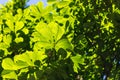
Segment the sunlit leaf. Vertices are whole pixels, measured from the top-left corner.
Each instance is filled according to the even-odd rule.
[[[28,56],[25,52],[24,54],[16,55],[14,58],[15,64],[17,61],[21,61],[24,62],[30,66],[33,66],[34,64],[31,60],[29,56],[29,54]]]
[[[12,41],[12,36],[10,35],[5,35],[7,36],[3,36],[3,40],[5,44],[10,45],[10,44]]]
[[[72,60],[74,64],[73,68],[76,73],[78,73],[78,69],[80,69],[79,63],[80,64],[84,64],[84,59],[81,55],[77,54],[76,56],[71,57],[71,61]]]
[[[38,1],[37,6],[40,12],[42,12],[44,7],[44,6],[43,2],[39,2]]]
[[[15,38],[15,42],[18,43],[23,42],[25,40],[21,37],[17,37],[19,38]]]
[[[4,79],[8,78],[9,79],[17,79],[17,76],[15,72],[13,71],[7,70],[3,70],[1,75],[3,78]]]
[[[54,9],[53,8],[52,6],[46,6],[41,15],[45,17],[46,17],[47,14],[52,13],[50,12]]]
[[[57,50],[61,48],[66,49],[64,50],[68,49],[72,50],[72,47],[70,42],[66,39],[62,39],[60,40],[59,40],[55,46],[56,51]]]
[[[17,22],[16,21],[15,32],[16,32],[24,27],[24,23],[21,21]]]
[[[40,12],[37,7],[38,6],[32,5],[30,6],[31,14],[32,15],[33,15],[37,17],[37,18],[41,17]]]
[[[34,28],[41,34],[39,35],[43,38],[40,39],[44,38],[44,42],[45,40],[49,42],[50,42],[51,39],[52,41],[52,35],[46,23],[42,22],[41,22]]]
[[[30,33],[28,32],[30,31],[26,28],[23,28],[22,31],[26,34]]]
[[[37,54],[31,51],[26,51],[26,53],[33,62],[35,62],[36,61],[38,56],[37,55]]]
[[[36,42],[33,49],[36,50],[46,49],[50,49],[53,48],[54,45],[48,42],[40,41],[41,42]]]
[[[11,32],[11,29],[7,27],[3,29],[5,30],[4,31],[3,30],[4,34],[7,34]]]
[[[48,25],[52,33],[53,38],[54,36],[55,41],[58,41],[63,35],[65,31],[64,32],[64,27],[59,26],[57,23],[53,22],[49,23]]]
[[[22,14],[22,9],[19,8],[17,11],[18,14]]]
[[[9,21],[14,22],[14,17],[12,13],[10,11],[9,13],[5,13],[4,18],[7,20],[11,20]]]
[[[30,14],[30,10],[27,8],[25,9],[24,10],[24,16],[28,16]]]
[[[6,23],[8,27],[9,27],[11,31],[14,31],[14,23],[12,21],[8,20],[7,19]]]
[[[67,1],[63,1],[58,3],[58,8],[61,8],[66,6],[70,3]]]
[[[18,68],[19,69],[24,68],[30,66],[27,64],[28,63],[20,60],[17,60],[15,63]]]
[[[37,55],[37,59],[41,61],[42,62],[47,56],[46,54],[45,56],[45,51],[39,51],[35,54]],[[42,57],[39,57],[40,56]]]
[[[17,68],[14,63],[12,59],[8,58],[4,58],[6,59],[3,59],[2,63],[2,67],[7,70],[17,70]]]

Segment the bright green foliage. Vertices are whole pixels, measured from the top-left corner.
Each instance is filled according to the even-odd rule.
[[[84,64],[84,58],[80,55],[76,54],[78,55],[71,57],[72,62],[73,60],[74,66],[73,67],[74,71],[78,73],[78,70],[76,69],[80,69],[79,63],[80,64]]]
[[[2,64],[1,62],[2,68],[0,69],[3,69],[1,73],[2,78],[5,79],[16,79],[21,80],[21,79],[25,80],[30,79],[35,80],[39,80],[44,79],[42,80],[48,79],[46,80],[66,79],[70,79],[70,75],[66,73],[73,73],[72,64],[67,64],[67,62],[73,63],[70,61],[70,57],[72,53],[73,49],[73,45],[71,42],[73,38],[73,27],[70,26],[74,23],[74,18],[68,18],[58,14],[55,9],[58,6],[48,6],[44,8],[42,2],[37,3],[39,4],[29,6],[29,7],[23,10],[24,9],[19,8],[15,11],[11,12],[11,10],[4,12],[6,14],[2,14],[1,15],[1,22],[0,27],[1,25],[0,33],[1,37],[0,44],[1,55],[3,53],[1,57]],[[69,69],[72,71],[66,71],[63,69],[68,67],[70,67]],[[14,1],[13,0],[13,4],[12,3],[6,4],[9,5],[15,5],[14,3],[18,3]],[[1,13],[3,12],[3,11],[6,7],[1,8]],[[72,33],[69,33],[69,28],[71,27],[71,29]],[[55,73],[56,68],[58,71],[58,73]],[[65,25],[67,21],[69,24]],[[73,21],[68,21],[70,19]],[[72,75],[71,75],[72,78],[74,76]],[[54,76],[49,76],[52,75]]]
[[[13,71],[8,70],[4,70],[2,73],[2,75],[3,79],[7,79],[5,78],[10,79],[17,79],[17,76],[15,72]]]
[[[48,6],[44,7],[43,3],[39,2],[35,5],[33,5],[26,7],[27,0],[13,0],[0,8],[0,70],[1,76],[0,80],[83,80],[81,79],[88,80],[99,80],[103,79],[104,75],[106,75],[106,79],[114,80],[118,80],[120,79],[119,75],[120,71],[120,58],[119,54],[120,50],[119,48],[120,38],[119,36],[120,32],[119,26],[120,26],[119,20],[120,16],[120,10],[119,1],[108,0],[102,1],[104,0],[94,0],[96,1],[90,0],[48,0]]]
[[[16,68],[14,62],[11,60],[13,59],[7,58],[3,60],[2,63],[3,68],[7,70],[16,70]]]

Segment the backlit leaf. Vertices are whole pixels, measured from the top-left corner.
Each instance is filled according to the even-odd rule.
[[[67,1],[63,1],[58,3],[58,8],[61,8],[66,6],[70,3]]]
[[[54,36],[55,41],[57,41],[63,36],[64,32],[65,32],[63,27],[59,26],[57,23],[53,22],[49,23],[48,25],[52,33],[53,38]]]
[[[16,80],[17,78],[17,76],[15,72],[13,71],[7,70],[3,70],[2,73],[2,75],[0,75],[4,78],[3,79],[9,78],[7,79],[15,79]]]
[[[12,36],[10,35],[5,35],[7,36],[3,36],[3,40],[5,44],[10,45],[10,44],[12,41]]]
[[[16,32],[24,27],[24,23],[21,21],[17,22],[16,21],[15,32]]]
[[[29,56],[29,55],[26,54],[26,53],[22,53],[24,54],[16,55],[14,58],[15,63],[18,61],[20,61],[24,62],[30,66],[33,66],[34,64],[31,60]]]
[[[20,60],[16,61],[15,65],[16,64],[18,68],[19,69],[24,68],[29,66],[26,62]]]
[[[25,40],[21,37],[17,37],[19,38],[15,38],[15,42],[17,43],[22,42]]]
[[[44,38],[44,42],[45,41],[51,42],[49,41],[52,40],[52,35],[49,28],[48,27],[46,23],[42,22],[41,22],[34,28],[41,34],[39,35],[43,38],[40,39]]]
[[[53,48],[53,45],[52,44],[48,42],[41,41],[36,43],[35,42],[34,49],[34,50],[38,50],[45,49],[49,49]]]
[[[74,64],[73,68],[76,73],[78,73],[78,69],[80,69],[79,63],[80,64],[84,64],[84,59],[81,55],[77,54],[76,56],[71,57],[71,61],[72,60]]]
[[[30,33],[28,32],[30,31],[26,28],[23,28],[22,31],[26,34]]]
[[[9,27],[11,31],[14,31],[14,25],[12,21],[8,20],[7,19],[6,23],[8,27]]]
[[[4,58],[6,59],[3,59],[2,63],[2,67],[7,70],[16,70],[18,68],[16,68],[14,63],[12,59],[8,58]]]
[[[70,43],[67,39],[62,39],[60,40],[59,40],[55,46],[55,49],[58,50],[61,48],[66,49],[64,50],[68,49],[72,50],[72,47]]]

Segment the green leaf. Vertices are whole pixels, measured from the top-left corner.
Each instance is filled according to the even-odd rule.
[[[35,62],[36,61],[38,56],[36,55],[38,54],[31,51],[26,51],[26,53],[32,61],[33,62]]]
[[[10,45],[6,45],[6,44],[1,42],[0,45],[0,49],[2,49],[3,50],[8,48],[9,46]]]
[[[24,53],[23,54],[17,55],[14,57],[15,64],[17,61],[21,61],[24,62],[28,65],[30,66],[34,66],[34,62],[32,62],[28,54]]]
[[[26,34],[30,33],[28,32],[30,31],[26,28],[23,28],[22,31]]]
[[[24,23],[21,21],[18,22],[17,20],[15,28],[15,32],[16,32],[24,27]]]
[[[44,6],[43,2],[39,2],[38,1],[37,6],[40,12],[42,12],[44,8]]]
[[[11,31],[14,31],[14,25],[12,21],[8,20],[7,19],[6,23],[8,27],[9,27]]]
[[[3,70],[1,75],[3,78],[4,79],[8,78],[9,79],[17,79],[17,76],[15,72],[10,70]]]
[[[22,14],[22,9],[19,8],[17,11],[18,14]]]
[[[51,13],[52,10],[53,12],[53,7],[51,6],[46,6],[42,13],[40,14],[44,17],[45,17],[50,13]]]
[[[31,41],[34,42],[41,41],[39,40],[44,41],[44,37],[43,39],[42,36],[38,33],[40,32],[33,32],[32,35]]]
[[[17,68],[14,63],[12,59],[8,58],[4,58],[6,59],[3,59],[2,63],[2,67],[7,70],[17,70]]]
[[[42,59],[43,61],[47,56],[46,54],[45,56],[45,51],[43,50],[44,51],[40,50],[42,51],[37,51],[36,55],[38,56],[36,57],[38,61],[39,59],[42,63]],[[39,58],[39,56],[40,56],[40,57]]]
[[[14,22],[14,17],[12,13],[10,11],[9,13],[4,13],[6,14],[2,16],[8,21],[13,22]]]
[[[21,37],[17,37],[19,38],[15,38],[15,42],[18,43],[23,42],[25,40]]]
[[[20,9],[17,9],[17,13],[14,17],[14,21],[16,22],[20,20],[22,17],[23,16],[22,9],[18,8]]]
[[[44,16],[46,21],[49,23],[53,20],[53,14],[52,13],[48,13],[48,14]]]
[[[22,15],[27,16],[30,14],[30,9],[26,8],[24,10],[24,14]]]
[[[67,19],[62,16],[55,16],[54,19],[56,21],[59,23],[62,23],[64,26],[65,24],[68,19]],[[70,21],[72,20],[71,18]]]
[[[12,30],[7,27],[5,27],[3,32],[5,33],[3,34],[9,34],[11,31]]]
[[[36,42],[34,46],[34,50],[37,49],[35,50],[42,48],[46,48],[46,49],[50,48],[48,49],[53,48],[54,48],[55,44],[55,42],[56,44],[58,40],[62,37],[65,32],[63,25],[62,27],[57,24],[56,22],[52,22],[47,25],[46,23],[42,22],[38,23],[38,24],[35,28],[38,33],[35,32],[31,35],[35,38],[31,39],[34,41],[32,42],[37,41],[37,44]],[[68,46],[68,41],[64,41],[64,39],[63,42],[65,42]],[[60,42],[59,43],[58,46],[61,46],[59,44],[63,44],[61,45],[65,44]],[[65,48],[65,49],[67,48],[63,47],[61,48]]]
[[[19,21],[22,17],[22,14],[16,14],[14,18],[15,22]]]
[[[30,6],[31,14],[32,15],[36,17],[39,18],[41,17],[40,12],[37,7],[38,6],[32,5]]]
[[[10,45],[10,44],[12,41],[12,36],[8,34],[8,35],[3,36],[3,42],[8,45]]]
[[[48,27],[46,23],[42,22],[40,22],[35,28],[39,33],[41,37],[42,40],[49,42],[53,39],[52,36],[52,35],[49,28]],[[41,41],[41,40],[40,39],[40,41]]]
[[[72,60],[74,64],[73,68],[76,73],[78,73],[78,69],[80,69],[79,63],[80,64],[84,64],[84,59],[81,55],[77,54],[76,56],[72,56],[71,59]]]
[[[26,51],[26,53],[32,61],[33,62],[35,62],[37,60],[41,60],[39,61],[43,62],[41,61],[47,57],[47,55],[45,55],[45,50],[42,50],[38,51],[33,51],[35,52],[30,51]]]
[[[62,37],[65,32],[64,29],[64,27],[59,26],[56,22],[52,22],[48,24],[48,27],[51,29],[49,29],[51,32],[53,37],[54,37],[56,43],[61,37]]]
[[[49,49],[53,48],[54,45],[48,42],[42,41],[38,41],[40,42],[36,42],[34,46],[34,47],[35,52],[37,50],[45,49]]]
[[[59,40],[55,46],[55,48],[57,51],[61,48],[65,49],[64,50],[68,49],[72,50],[72,48],[71,43],[67,40],[69,39],[63,39]]]
[[[15,64],[18,66],[18,69],[24,68],[29,66],[26,62],[19,60],[17,60]]]
[[[62,1],[60,2],[59,2],[57,6],[59,7],[57,8],[61,8],[67,6],[69,3],[69,1]]]

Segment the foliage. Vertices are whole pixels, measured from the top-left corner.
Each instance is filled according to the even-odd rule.
[[[85,0],[74,0],[73,3],[73,5],[77,5],[76,6],[73,12],[75,12],[72,14],[76,15],[77,18],[75,22],[75,37],[74,37],[76,42],[75,43],[75,52],[79,53],[83,55],[86,54],[86,58],[85,59],[86,65],[80,70],[79,74],[83,75],[84,79],[92,79],[99,80],[105,76],[105,80],[109,79],[112,80],[117,80],[119,79],[118,74],[119,76],[119,70],[118,72],[119,66],[119,45],[119,41],[118,41],[120,37],[119,36],[119,21],[120,9],[119,11],[120,6],[119,5],[120,3],[115,0],[94,0],[96,1],[88,0],[89,1]],[[80,6],[80,8],[77,7]],[[82,70],[84,71],[81,71]],[[87,75],[88,74],[90,75]]]
[[[71,24],[75,21],[72,17],[68,18],[58,14],[55,10],[57,6],[51,6],[44,7],[42,2],[37,3],[39,4],[29,6],[29,7],[23,10],[20,6],[8,10],[3,6],[1,9],[1,22],[0,27],[1,25],[0,33],[1,37],[0,44],[1,61],[1,77],[4,79],[15,79],[22,80],[20,79],[29,80],[35,80],[39,79],[48,80],[53,80],[60,79],[58,80],[64,79],[68,79],[74,76],[69,74],[67,73],[71,73],[73,74],[72,64],[67,64],[68,62],[72,63],[70,59],[70,57],[73,52],[73,44],[71,44],[71,40],[73,39],[73,27],[70,27],[71,23],[66,28],[66,22],[72,19]],[[69,28],[71,28],[72,33],[69,33]],[[10,3],[5,6],[12,5],[12,3],[11,3]],[[16,10],[16,14],[15,12],[11,12],[12,10]],[[18,2],[12,1],[16,4]],[[70,68],[67,70],[68,66]],[[55,71],[58,70],[57,72]]]
[[[19,4],[20,0],[12,0],[12,2],[8,2],[6,5],[1,7],[0,12],[0,66],[1,80],[11,79],[16,80],[83,80],[81,79],[88,80],[101,80],[105,76],[106,80],[109,79],[120,79],[119,74],[119,67],[120,69],[119,58],[119,45],[120,41],[119,32],[119,21],[120,13],[119,6],[120,2],[109,0],[104,1],[102,0],[94,0],[96,1],[88,0],[48,0],[48,6],[44,7],[43,3],[41,1],[35,5],[30,5],[29,7],[25,7],[26,0],[22,0]]]

